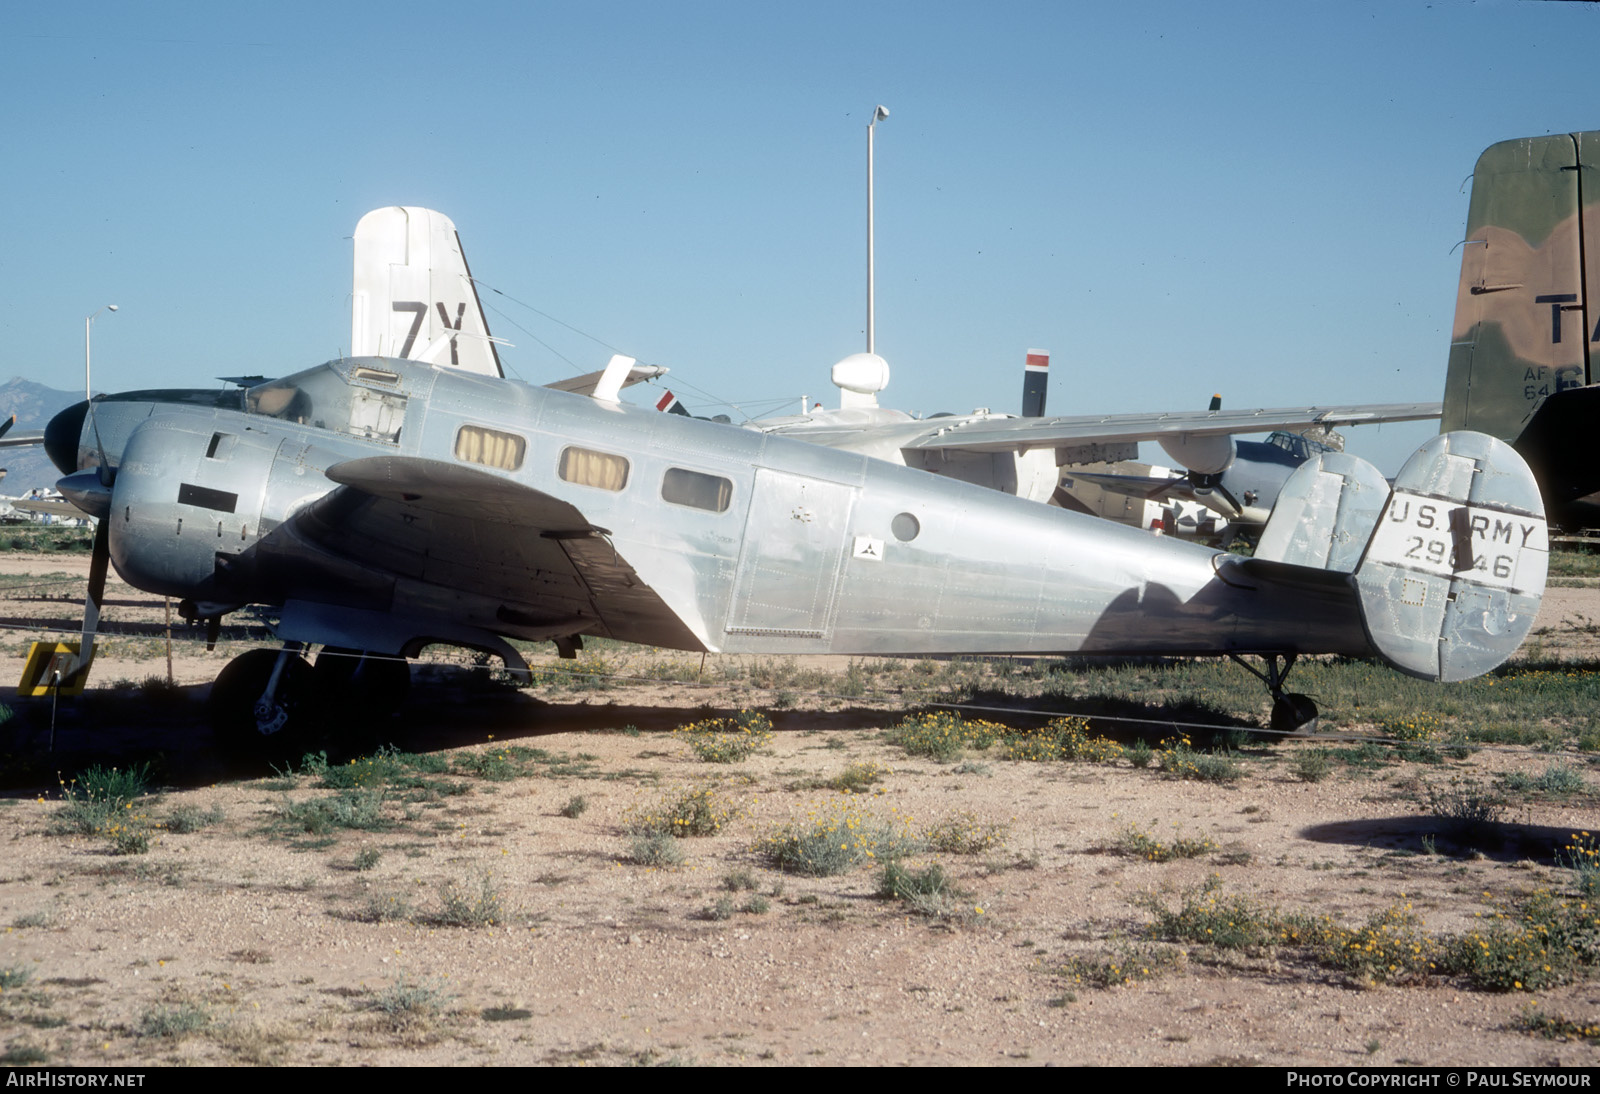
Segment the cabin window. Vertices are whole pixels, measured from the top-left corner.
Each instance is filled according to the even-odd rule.
[[[523,437],[478,426],[464,425],[458,431],[455,442],[454,453],[457,459],[507,471],[517,471],[522,465],[526,450],[526,442]]]
[[[727,510],[731,501],[732,483],[729,479],[680,468],[670,468],[665,473],[662,485],[662,496],[667,502],[719,513]]]
[[[564,481],[611,491],[620,491],[626,486],[629,468],[628,460],[621,456],[575,447],[568,447],[561,452],[558,474]]]

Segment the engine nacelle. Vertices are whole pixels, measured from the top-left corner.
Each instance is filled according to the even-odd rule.
[[[245,550],[260,538],[263,497],[280,438],[232,429],[196,429],[194,419],[151,418],[134,430],[124,449],[114,482],[108,519],[111,562],[125,581],[141,589],[179,597],[193,596],[214,576],[218,553],[233,555]]]
[[[1172,436],[1162,437],[1159,442],[1164,451],[1180,466],[1200,474],[1212,475],[1224,472],[1232,465],[1236,452],[1234,437],[1228,434],[1207,435],[1177,434]]]

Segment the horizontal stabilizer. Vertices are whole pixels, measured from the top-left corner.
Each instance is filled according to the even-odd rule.
[[[548,383],[542,386],[555,390],[588,396],[593,394],[605,373],[604,369]],[[639,383],[654,380],[666,374],[669,370],[666,366],[633,364],[620,386],[625,389]]]

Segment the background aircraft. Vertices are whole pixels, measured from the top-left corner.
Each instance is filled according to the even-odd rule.
[[[1600,415],[1600,382],[1594,348],[1600,337],[1600,207],[1600,131],[1508,140],[1488,147],[1479,158],[1474,171],[1445,394],[1442,430],[1470,428],[1510,441],[1532,467],[1540,483],[1552,523],[1569,528],[1600,526],[1600,463],[1594,455],[1592,430]]]
[[[1150,527],[1146,505],[1119,506],[1094,497],[1108,492],[1138,502],[1154,503],[1163,532],[1222,538],[1223,546],[1241,534],[1257,534],[1267,521],[1289,474],[1315,455],[1343,450],[1342,438],[1328,430],[1321,439],[1286,431],[1273,431],[1265,441],[1236,440],[1234,460],[1219,476],[1198,476],[1130,463],[1063,469],[1058,504],[1102,510],[1096,515],[1113,516],[1120,507],[1143,527]]]

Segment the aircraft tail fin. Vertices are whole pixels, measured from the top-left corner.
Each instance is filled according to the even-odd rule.
[[[1258,559],[1343,573],[1355,573],[1390,494],[1389,484],[1378,469],[1363,459],[1338,452],[1318,452],[1294,471],[1281,489],[1253,556]]]
[[[1600,466],[1592,460],[1546,462],[1548,452],[1562,446],[1545,435],[1569,414],[1540,415],[1548,400],[1563,401],[1565,394],[1600,380],[1600,227],[1600,131],[1520,139],[1496,143],[1481,154],[1474,171],[1445,392],[1442,431],[1470,429],[1512,442],[1533,467],[1552,509],[1600,486]]]
[[[447,216],[426,208],[397,206],[375,210],[362,217],[355,231],[351,356],[389,356],[423,361],[437,366],[498,377],[505,375],[454,224]]]
[[[1429,440],[1404,464],[1391,489],[1373,466],[1346,453],[1320,453],[1296,470],[1285,485],[1254,557],[1261,562],[1309,567],[1352,574],[1369,643],[1389,664],[1411,675],[1448,682],[1471,678],[1492,670],[1516,650],[1535,622],[1547,575],[1548,532],[1538,487],[1527,465],[1509,444],[1483,434],[1458,430]]]
[[[1049,356],[1048,351],[1037,349],[1027,349],[1025,358],[1024,379],[1021,416],[1025,418],[1044,416],[1047,396]]]

